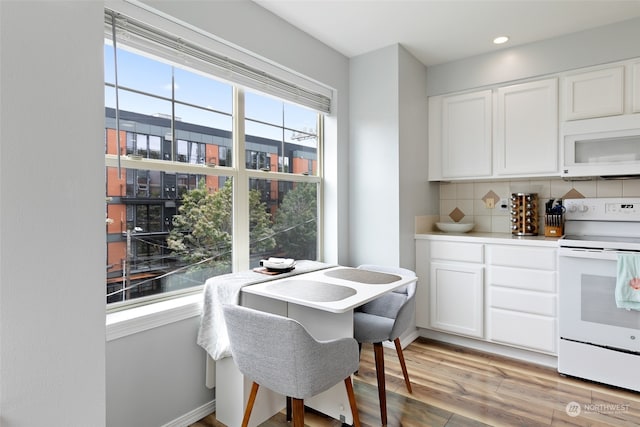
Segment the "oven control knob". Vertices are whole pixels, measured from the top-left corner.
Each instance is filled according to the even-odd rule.
[[[630,339],[632,340],[635,340],[636,338],[636,337],[632,335],[631,337],[630,335]]]
[[[572,212],[572,213],[577,211],[577,206],[572,204],[573,205],[571,205],[566,209],[570,212]]]
[[[590,208],[586,205],[581,205],[579,208],[579,212],[584,213],[588,211],[589,209]]]

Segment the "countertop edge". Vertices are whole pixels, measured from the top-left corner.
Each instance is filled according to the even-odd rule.
[[[558,247],[558,243],[559,237],[547,237],[543,235],[533,236],[516,236],[509,233],[491,233],[481,232],[459,233],[432,232],[430,233],[422,233],[414,235],[415,240],[444,240],[477,243],[502,244],[535,246]]]

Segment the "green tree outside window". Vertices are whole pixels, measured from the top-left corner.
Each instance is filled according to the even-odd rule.
[[[232,180],[227,180],[222,188],[214,193],[210,193],[206,186],[206,181],[203,179],[198,182],[198,187],[185,193],[182,199],[182,203],[173,219],[173,227],[167,239],[168,246],[182,261],[190,265],[199,264],[218,267],[230,266],[232,245]],[[260,201],[260,193],[256,190],[250,190],[250,236],[252,243],[252,252],[268,251],[275,247],[275,242],[269,214],[264,203]]]

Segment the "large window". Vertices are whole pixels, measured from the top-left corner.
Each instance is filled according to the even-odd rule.
[[[125,38],[114,46],[113,38],[108,36],[104,44],[105,79],[105,144],[107,274],[106,302],[116,308],[199,290],[209,277],[237,270],[258,267],[260,259],[273,256],[301,259],[319,259],[321,177],[318,159],[321,152],[322,114],[314,110],[221,80],[215,75],[171,61],[170,56],[128,45]]]

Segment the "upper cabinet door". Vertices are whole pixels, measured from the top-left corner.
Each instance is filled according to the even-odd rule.
[[[495,175],[524,176],[547,175],[559,172],[558,159],[558,86],[556,78],[547,79],[499,88],[497,94],[496,140],[494,145],[495,161]]]
[[[492,154],[492,125],[491,90],[482,91],[452,96],[442,97],[442,140],[441,153],[443,178],[471,178],[491,176],[492,172],[491,158]]]
[[[564,80],[565,100],[565,120],[573,120],[618,115],[624,113],[624,65],[610,68],[566,76]]]

